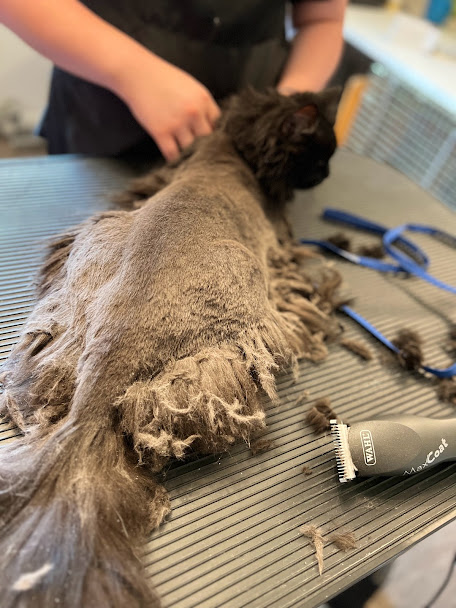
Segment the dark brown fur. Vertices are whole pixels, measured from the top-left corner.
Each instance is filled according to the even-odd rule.
[[[356,253],[361,256],[365,256],[378,259],[385,257],[385,252],[383,246],[380,244],[375,244],[373,245],[363,245],[358,248]]]
[[[382,244],[374,244],[372,245],[362,245],[358,247],[356,251],[357,255],[380,259],[384,257],[385,253]],[[351,252],[353,249],[351,239],[344,232],[339,232],[327,237],[326,240],[330,243],[343,250]]]
[[[252,442],[250,448],[252,455],[260,454],[276,447],[274,441],[265,438],[263,439],[258,439]]]
[[[398,332],[396,338],[391,341],[399,350],[397,354],[398,359],[401,366],[408,370],[419,370],[422,365],[423,357],[421,345],[422,341],[419,335],[415,331],[404,328]]]
[[[320,434],[330,429],[330,419],[337,419],[337,414],[331,409],[329,398],[321,398],[315,402],[314,406],[309,410],[306,417],[306,421],[313,429],[315,433]]]
[[[357,541],[355,536],[353,532],[349,531],[343,531],[341,532],[335,532],[329,536],[329,541],[333,543],[338,549],[344,552],[355,549],[357,546]]]
[[[448,338],[446,348],[447,351],[451,356],[456,357],[456,325],[453,325],[450,329],[448,334]]]
[[[436,379],[436,392],[438,397],[441,401],[456,405],[456,382],[454,378],[446,378],[442,379]]]
[[[382,244],[373,244],[371,245],[362,245],[358,247],[356,251],[357,255],[380,259],[386,255]],[[339,248],[349,252],[353,251],[353,248],[351,240],[349,236],[342,232],[338,232],[326,238],[326,241],[334,245]]]
[[[351,251],[351,242],[348,236],[341,232],[338,232],[328,237],[326,240],[330,243],[341,249],[348,251]]]
[[[0,583],[2,608],[46,608],[57,605],[67,608],[149,608],[159,603],[144,579],[138,551],[148,530],[159,524],[170,508],[165,489],[148,473],[159,470],[169,458],[183,458],[189,450],[201,453],[224,452],[237,440],[249,441],[266,425],[260,391],[276,398],[274,373],[300,357],[318,361],[326,356],[325,338],[338,333],[338,325],[329,316],[340,279],[330,268],[307,274],[302,251],[292,244],[282,208],[295,186],[315,184],[327,175],[327,162],[336,145],[332,129],[337,101],[336,94],[304,94],[282,99],[277,93],[261,94],[251,91],[233,99],[214,134],[200,141],[186,160],[147,178],[133,192],[136,211],[115,211],[97,215],[53,242],[38,285],[38,301],[2,373],[5,391],[0,397],[0,407],[24,432],[24,437],[0,451]]]
[[[359,341],[351,339],[343,339],[339,341],[343,347],[357,355],[364,360],[368,361],[372,360],[373,356],[369,348],[363,343]]]

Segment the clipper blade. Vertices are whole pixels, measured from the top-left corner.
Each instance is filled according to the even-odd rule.
[[[348,433],[349,429],[347,425],[340,423],[336,420],[332,419],[330,422],[337,464],[338,475],[341,483],[344,483],[355,478],[357,470],[352,460],[348,440]]]

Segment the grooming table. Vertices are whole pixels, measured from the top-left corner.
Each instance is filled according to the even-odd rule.
[[[331,345],[328,360],[322,364],[302,363],[297,382],[288,374],[278,378],[281,405],[267,404],[268,437],[276,446],[254,457],[246,445],[236,445],[230,453],[171,466],[164,474],[173,509],[170,519],[152,535],[144,550],[144,563],[167,608],[292,608],[317,606],[388,562],[406,549],[456,517],[456,464],[440,466],[409,477],[360,480],[339,484],[330,434],[316,437],[304,421],[307,410],[318,397],[329,396],[338,415],[348,423],[387,413],[411,413],[437,417],[454,415],[454,408],[438,402],[431,381],[382,363],[383,347],[343,315],[339,316],[348,336],[365,341],[375,355],[369,364],[339,346]],[[34,302],[32,279],[42,256],[44,239],[109,206],[110,193],[122,188],[134,171],[120,161],[66,156],[0,161],[0,361],[6,359]],[[391,226],[404,222],[429,223],[456,234],[456,215],[391,168],[341,150],[332,161],[332,177],[313,191],[298,193],[290,211],[296,236],[323,238],[341,230],[353,236],[354,245],[376,242],[376,238],[319,220],[324,205],[345,209]],[[425,341],[426,361],[439,368],[451,363],[443,348],[450,323],[456,322],[455,297],[418,280],[382,274],[332,258],[345,278],[346,290],[356,298],[352,306],[391,338],[401,326],[417,329]],[[322,527],[325,534],[342,529],[353,530],[359,540],[357,549],[342,554],[331,544],[325,545],[325,571],[320,578],[313,549],[298,529],[310,522]],[[446,282],[456,284],[455,251],[424,235],[412,235],[431,257],[431,272]],[[16,436],[18,431],[4,423],[0,425],[0,445]],[[306,402],[295,404],[304,390],[310,392]],[[303,464],[312,467],[312,476],[302,474]]]

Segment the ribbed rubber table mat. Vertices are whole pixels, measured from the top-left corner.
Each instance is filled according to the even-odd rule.
[[[173,466],[163,474],[174,509],[169,520],[152,536],[143,551],[147,571],[159,591],[167,608],[288,608],[317,606],[391,559],[456,516],[456,464],[443,465],[407,478],[357,480],[343,485],[338,482],[330,435],[316,437],[303,421],[312,401],[326,395],[343,421],[353,422],[388,413],[411,413],[437,417],[454,416],[454,408],[438,402],[431,381],[386,365],[381,347],[350,320],[340,317],[348,336],[366,341],[376,358],[367,364],[338,346],[332,346],[327,361],[318,365],[303,362],[297,382],[289,374],[279,377],[280,406],[267,405],[268,437],[276,446],[254,457],[247,446],[238,445],[228,454]],[[0,161],[0,362],[7,357],[33,304],[33,275],[40,261],[44,239],[108,206],[110,193],[123,185],[132,171],[115,161],[69,157]],[[341,229],[318,219],[324,206],[339,207],[392,226],[406,221],[429,223],[456,234],[456,216],[395,171],[341,150],[333,161],[332,177],[312,192],[299,192],[290,212],[296,236],[325,237]],[[443,347],[450,324],[456,322],[455,297],[417,280],[389,276],[334,260],[345,279],[345,291],[356,297],[353,306],[391,338],[403,326],[418,330],[425,342],[426,363],[444,367],[451,362]],[[342,554],[331,544],[325,545],[325,571],[320,578],[310,543],[298,530],[307,523],[318,524],[326,534],[338,529],[353,529],[358,539],[358,549]],[[426,236],[413,235],[431,257],[431,272],[443,280],[456,285],[456,251]],[[375,237],[346,229],[356,245],[375,242]],[[5,423],[0,424],[0,445],[18,433]],[[312,467],[312,476],[302,474],[303,464]],[[305,403],[295,404],[304,391],[309,393]]]

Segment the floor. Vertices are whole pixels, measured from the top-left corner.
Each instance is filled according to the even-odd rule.
[[[396,560],[393,564],[390,572],[379,594],[369,602],[367,608],[425,608],[443,583],[455,558],[456,552],[456,522],[453,522],[422,541]],[[445,589],[432,606],[432,608],[449,608],[455,605],[456,589],[456,571],[454,571]]]

